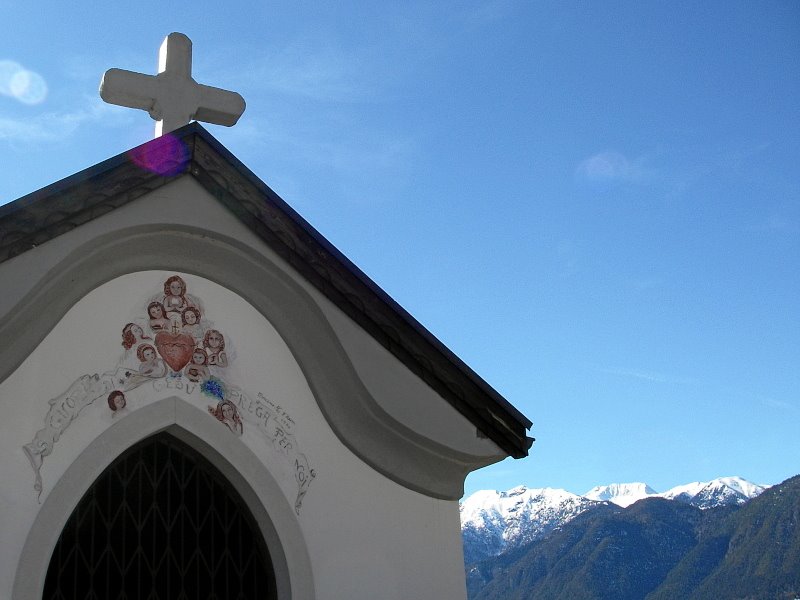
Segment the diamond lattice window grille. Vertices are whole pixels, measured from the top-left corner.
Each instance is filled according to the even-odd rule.
[[[47,600],[217,600],[242,600],[275,598],[275,581],[266,546],[254,519],[242,500],[220,472],[195,450],[168,434],[162,433],[138,443],[120,456],[102,473],[78,504],[68,521],[54,550],[47,573],[43,598]]]

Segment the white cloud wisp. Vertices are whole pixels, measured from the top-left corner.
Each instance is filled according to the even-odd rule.
[[[648,177],[649,172],[644,166],[644,159],[640,157],[635,160],[631,160],[621,153],[614,151],[606,151],[594,155],[584,160],[578,165],[577,173],[587,179],[594,181],[605,181],[640,182]]]

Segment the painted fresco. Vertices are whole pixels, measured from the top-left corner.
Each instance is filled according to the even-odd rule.
[[[296,424],[285,408],[260,392],[252,394],[237,386],[229,374],[229,366],[236,360],[223,330],[206,316],[201,299],[189,294],[184,278],[172,274],[141,308],[140,314],[121,328],[122,353],[115,368],[100,374],[81,376],[62,394],[50,400],[43,426],[23,448],[35,474],[34,488],[40,498],[43,487],[41,469],[44,459],[54,451],[55,446],[70,424],[90,410],[105,411],[109,426],[148,402],[140,399],[138,407],[131,399],[129,392],[136,389],[161,393],[165,391],[180,395],[205,411],[233,435],[241,437],[249,430],[255,432],[292,472],[297,486],[295,510],[299,515],[303,499],[315,474],[305,454],[300,451],[295,434]],[[138,398],[154,395],[139,393]]]

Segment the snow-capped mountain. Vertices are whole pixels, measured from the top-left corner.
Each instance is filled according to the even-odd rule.
[[[504,492],[486,490],[477,492],[462,502],[460,509],[466,562],[471,562],[499,554],[509,549],[543,537],[598,502],[594,501],[560,489],[546,488],[528,488],[523,485]]]
[[[738,477],[723,477],[707,482],[697,482],[675,487],[663,493],[659,493],[645,483],[612,484],[593,488],[581,497],[562,489],[517,487],[505,492],[485,490],[474,493],[463,501],[460,506],[465,562],[469,564],[490,556],[495,556],[529,542],[546,537],[549,533],[565,524],[583,512],[604,503],[612,503],[624,508],[643,498],[660,497],[685,503],[704,509],[724,505],[741,504],[763,492],[765,488]]]
[[[645,483],[635,482],[637,483],[612,484],[601,486],[596,486],[584,494],[583,497],[598,501],[608,501],[623,507],[626,507],[635,502],[646,497],[657,495],[657,492]]]
[[[740,505],[757,496],[765,490],[765,486],[758,485],[738,477],[725,477],[715,479],[709,482],[695,482],[675,487],[659,495],[665,498],[672,499],[688,503],[703,509],[724,505]]]
[[[649,497],[660,497],[680,501],[704,509],[725,505],[740,505],[757,496],[764,491],[765,487],[748,481],[739,476],[717,478],[708,482],[696,482],[677,486],[663,493],[658,493],[648,485],[640,482],[620,484],[613,484],[592,488],[582,497],[600,501],[608,501],[622,507],[626,507],[641,499]]]

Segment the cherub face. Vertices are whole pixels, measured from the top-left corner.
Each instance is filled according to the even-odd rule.
[[[216,333],[210,333],[208,336],[208,343],[209,347],[216,348],[220,346],[222,339],[220,334]]]
[[[183,291],[181,283],[176,280],[170,283],[169,288],[172,295],[178,296],[182,295],[182,291]]]
[[[197,321],[197,317],[193,310],[187,310],[185,314],[185,317],[187,324],[192,325],[196,323]]]
[[[143,336],[143,331],[139,326],[135,325],[134,325],[130,327],[130,332],[137,338],[142,338]]]
[[[156,305],[150,307],[149,312],[151,318],[154,319],[158,319],[163,318],[163,312],[160,306]]]
[[[204,358],[205,358],[203,353],[199,352],[194,352],[193,355],[192,359],[194,363],[199,365],[204,363]]]
[[[142,353],[142,355],[146,361],[152,361],[156,356],[155,351],[151,348],[145,348]]]
[[[222,409],[222,416],[229,420],[233,418],[233,408],[228,404],[223,404]]]
[[[126,402],[125,398],[123,394],[116,394],[113,398],[113,403],[117,410],[124,408],[126,404]]]

